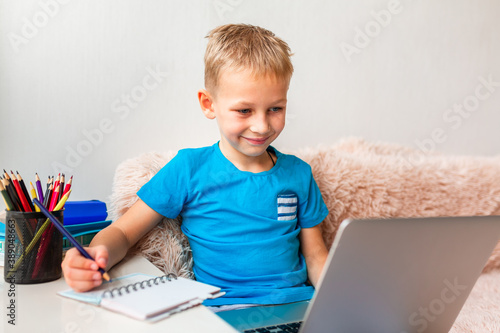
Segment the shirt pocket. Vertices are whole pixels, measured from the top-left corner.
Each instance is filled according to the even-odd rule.
[[[283,194],[278,194],[277,201],[277,207],[278,221],[295,220],[297,216],[298,196],[294,193],[285,193]]]

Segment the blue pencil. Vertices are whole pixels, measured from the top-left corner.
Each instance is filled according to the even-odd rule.
[[[41,211],[53,224],[70,242],[74,246],[75,246],[82,255],[88,259],[94,260],[82,246],[78,242],[63,226],[45,207],[45,206],[36,199],[32,202],[39,207]],[[110,277],[108,273],[103,269],[99,267],[99,270],[102,274],[103,278],[107,281],[110,281]]]

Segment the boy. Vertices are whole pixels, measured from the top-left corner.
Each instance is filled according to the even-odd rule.
[[[182,150],[146,184],[138,192],[139,200],[120,218],[93,238],[89,252],[96,262],[84,258],[75,250],[68,251],[62,266],[65,278],[69,286],[78,291],[90,290],[102,283],[98,267],[108,269],[121,260],[134,244],[166,216],[172,218],[182,215],[182,230],[188,238],[192,250],[194,262],[193,270],[198,281],[221,287],[226,292],[225,296],[203,303],[212,306],[239,304],[278,304],[311,299],[314,289],[306,281],[316,284],[327,257],[327,251],[321,236],[319,225],[328,213],[309,166],[295,156],[283,154],[270,146],[284,128],[288,87],[293,70],[289,46],[268,30],[248,25],[225,25],[211,31],[205,57],[205,89],[198,91],[198,99],[203,112],[208,119],[216,119],[221,135],[220,142],[208,147]]]

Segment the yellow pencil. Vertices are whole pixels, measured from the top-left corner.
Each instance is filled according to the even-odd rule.
[[[38,199],[37,196],[35,189],[31,181],[30,182],[30,193],[31,191],[32,200],[34,199]],[[36,205],[35,208],[36,212],[40,212],[40,210]]]

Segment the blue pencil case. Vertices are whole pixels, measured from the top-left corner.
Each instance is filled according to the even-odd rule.
[[[97,200],[90,200],[86,201],[67,201],[65,205],[64,216],[64,225],[71,225],[87,223],[102,221],[106,220],[107,216],[107,210],[106,205],[104,202]]]

